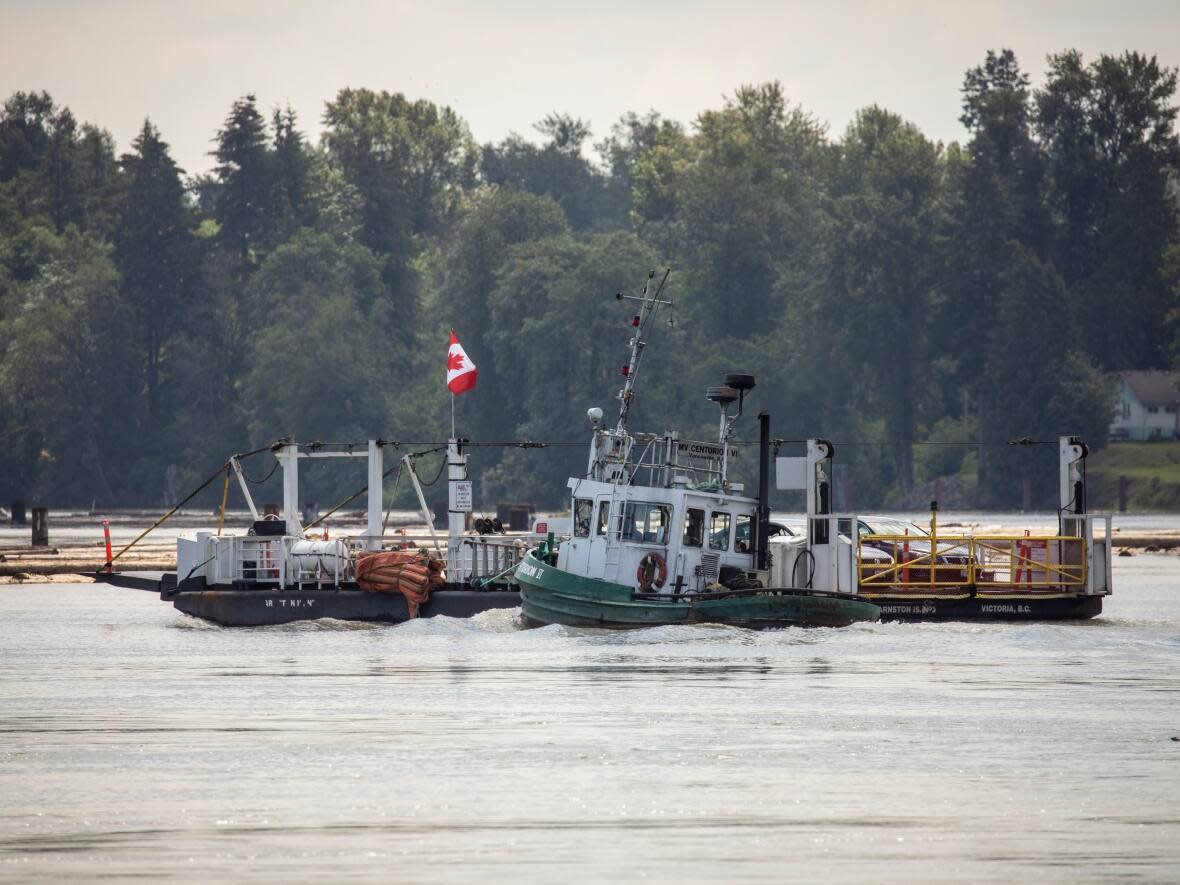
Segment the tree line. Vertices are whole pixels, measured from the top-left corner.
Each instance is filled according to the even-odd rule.
[[[1180,341],[1180,142],[1175,129],[1177,72],[1135,51],[1086,60],[1074,50],[1052,55],[1038,90],[1007,49],[967,71],[961,85],[963,142],[936,143],[893,111],[870,105],[837,136],[774,83],[744,86],[688,124],[651,113],[625,113],[598,142],[582,119],[554,112],[537,123],[539,138],[479,144],[456,110],[396,93],[346,88],[325,104],[319,144],[311,144],[290,108],[266,114],[253,94],[234,102],[214,139],[212,171],[186,177],[150,119],[122,155],[105,129],[78,120],[44,92],[17,92],[0,111],[0,495],[57,504],[154,505],[172,502],[228,456],[279,439],[433,441],[449,434],[450,403],[442,381],[447,332],[453,325],[480,370],[479,386],[456,403],[460,432],[476,440],[583,441],[587,406],[613,406],[631,313],[613,295],[636,290],[651,267],[673,267],[666,292],[674,302],[646,352],[633,425],[709,436],[716,422],[702,391],[733,369],[758,376],[750,404],[772,412],[776,437],[823,436],[837,442],[839,476],[854,507],[913,506],[937,478],[944,493],[975,506],[1014,506],[1028,478],[1039,505],[1053,502],[1055,448],[1010,446],[1012,438],[1046,440],[1066,431],[1103,446],[1113,406],[1112,371],[1170,367]],[[584,450],[479,449],[476,497],[485,507],[508,499],[558,504],[567,474],[581,472]],[[307,496],[328,500],[356,478],[310,471]]]

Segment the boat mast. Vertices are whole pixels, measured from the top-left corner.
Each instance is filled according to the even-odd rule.
[[[620,300],[632,300],[641,302],[640,312],[631,319],[636,332],[630,341],[630,362],[622,370],[625,380],[623,389],[619,391],[620,411],[615,433],[622,435],[625,431],[635,384],[645,343],[643,336],[649,322],[659,305],[672,303],[667,300],[660,300],[659,296],[670,273],[670,267],[665,272],[658,286],[654,286],[655,270],[650,272],[641,296],[625,295],[619,292],[615,297]]]

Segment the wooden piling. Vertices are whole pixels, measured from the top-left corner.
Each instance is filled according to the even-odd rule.
[[[36,547],[47,547],[49,543],[48,516],[48,509],[44,507],[34,507],[32,510],[31,546]]]

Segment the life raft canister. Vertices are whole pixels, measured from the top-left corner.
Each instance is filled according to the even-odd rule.
[[[637,567],[636,578],[642,590],[647,593],[652,586],[660,588],[665,584],[667,576],[667,566],[664,558],[660,553],[653,551],[645,555]]]

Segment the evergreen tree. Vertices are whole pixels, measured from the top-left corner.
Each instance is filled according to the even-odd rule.
[[[407,359],[390,341],[396,319],[382,295],[381,260],[361,244],[339,242],[330,236],[305,229],[274,250],[250,282],[250,301],[263,306],[272,318],[249,342],[249,369],[242,379],[244,401],[251,404],[248,421],[252,444],[263,445],[287,434],[299,439],[363,439],[392,431],[394,404],[402,385],[378,380],[396,378],[396,367]]]
[[[452,109],[423,100],[411,101],[402,94],[345,89],[326,105],[324,143],[330,165],[359,198],[359,242],[384,259],[383,277],[397,315],[399,344],[409,353],[420,296],[418,268],[414,264],[429,239],[444,232],[453,220],[466,190],[474,184],[476,150],[467,126]],[[334,187],[338,196],[346,196],[347,192]]]
[[[964,79],[961,121],[972,135],[964,150],[950,153],[948,167],[948,207],[944,237],[945,297],[937,313],[935,339],[951,374],[942,404],[948,412],[972,408],[979,428],[994,420],[987,410],[995,405],[978,369],[987,356],[981,345],[997,311],[1005,273],[1015,243],[1046,261],[1052,229],[1044,198],[1044,156],[1033,135],[1030,82],[1010,49],[988,51],[983,64],[967,71]],[[983,448],[977,463],[980,485],[985,485],[989,451]]]
[[[553,200],[561,207],[568,223],[575,230],[599,230],[623,226],[627,220],[622,206],[610,191],[608,178],[583,155],[583,148],[591,133],[587,122],[565,114],[553,113],[533,126],[547,140],[539,147],[514,134],[497,145],[486,145],[482,152],[481,171],[484,181],[501,187],[517,189]]]
[[[23,216],[44,215],[59,234],[69,224],[82,222],[82,200],[77,122],[68,108],[58,108],[47,93],[18,93],[6,102],[0,118],[0,180]]]
[[[826,150],[823,127],[802,110],[788,106],[779,83],[741,87],[722,109],[703,112],[696,122],[697,133],[687,140],[669,132],[665,143],[641,160],[636,171],[636,213],[641,232],[651,231],[674,265],[690,277],[692,322],[711,337],[746,338],[751,317],[781,316],[788,303],[815,273],[821,179]]]
[[[502,407],[515,439],[568,440],[572,429],[586,428],[586,408],[596,405],[609,409],[621,384],[619,373],[621,341],[624,345],[629,313],[611,294],[633,289],[642,273],[635,269],[659,267],[657,256],[633,234],[617,232],[576,239],[568,235],[525,241],[513,248],[490,298],[492,324],[491,349],[480,364],[493,363],[503,391]],[[554,490],[562,490],[566,478],[584,471],[584,452],[556,449],[540,460],[519,450],[507,450],[498,466],[484,472],[480,496],[486,501],[502,500],[510,494],[527,500],[554,501]],[[644,404],[636,422],[660,420]]]
[[[987,339],[987,360],[982,373],[990,403],[983,429],[983,442],[992,453],[980,485],[995,506],[1012,507],[1021,502],[1023,481],[1029,479],[1037,506],[1049,506],[1056,488],[1056,440],[1059,435],[1079,435],[1096,449],[1105,445],[1114,405],[1113,384],[1078,348],[1064,281],[1054,270],[1022,246],[1012,244],[1005,266],[997,309]],[[1024,438],[1046,441],[1046,446],[1031,448],[1005,446],[1011,441]]]
[[[217,147],[213,154],[217,160],[216,173],[220,186],[216,206],[216,218],[220,226],[219,239],[224,248],[238,257],[242,274],[248,274],[262,259],[267,246],[272,212],[270,196],[270,169],[266,125],[257,108],[255,95],[246,95],[234,103],[217,138]]]
[[[12,181],[23,171],[37,170],[47,153],[57,112],[55,104],[47,92],[33,93],[16,92],[5,102],[0,118],[0,181]]]
[[[296,128],[296,116],[289,107],[283,111],[275,111],[271,122],[274,135],[271,160],[271,239],[275,245],[287,241],[298,228],[314,226],[315,214],[310,195],[311,156],[303,136]]]
[[[632,193],[635,186],[635,173],[641,159],[661,144],[683,135],[683,129],[677,122],[664,119],[654,110],[642,116],[632,112],[625,114],[612,126],[610,136],[594,146],[609,174],[607,185],[611,207],[610,211],[622,219],[628,219],[632,208]]]
[[[414,237],[439,233],[452,218],[464,191],[474,179],[475,150],[465,123],[451,109],[423,101],[410,101],[402,95],[364,90],[343,90],[327,106],[324,117],[327,128],[324,139],[331,160],[359,192],[363,201],[361,238],[365,245],[379,254],[389,255],[398,265],[405,265],[414,253]]]
[[[901,494],[907,498],[913,483],[912,448],[916,438],[919,406],[931,379],[929,320],[938,300],[935,237],[941,213],[941,168],[938,148],[898,116],[875,106],[860,111],[841,142],[841,162],[834,195],[833,244],[827,322],[819,327],[825,340],[845,344],[844,354],[872,380],[872,403],[883,418]]]
[[[464,122],[449,108],[387,92],[343,89],[326,107],[323,145],[309,148],[290,109],[264,120],[252,95],[235,103],[215,139],[216,170],[184,185],[166,146],[149,122],[118,162],[109,133],[78,120],[44,92],[16,92],[0,107],[0,492],[73,502],[118,495],[118,503],[158,503],[161,489],[197,480],[229,453],[278,436],[440,438],[449,426],[448,397],[440,383],[439,347],[454,324],[482,369],[478,392],[459,402],[460,428],[476,437],[567,439],[590,405],[612,404],[629,313],[612,298],[666,260],[673,268],[644,377],[635,423],[712,436],[716,413],[699,395],[729,370],[751,371],[759,380],[748,406],[772,411],[777,435],[834,439],[858,508],[899,502],[915,482],[970,468],[956,447],[912,448],[924,440],[961,443],[978,433],[981,489],[1010,507],[1028,475],[1040,505],[1053,499],[1053,446],[1007,447],[1008,438],[1078,433],[1097,448],[1110,418],[1110,385],[1102,370],[1167,365],[1180,344],[1180,141],[1175,130],[1177,73],[1133,51],[1087,62],[1075,51],[1052,56],[1044,88],[1034,91],[1012,52],[989,52],[961,83],[966,143],[941,149],[895,115],[869,107],[838,141],[773,83],[744,87],[685,127],[650,113],[624,115],[588,160],[589,126],[574,115],[551,114],[538,124],[538,144],[514,136],[478,151]],[[486,460],[482,501],[511,492],[555,503],[582,455],[559,449]]]
[[[1053,260],[1066,282],[1076,314],[1081,346],[1107,369],[1163,367],[1168,364],[1170,343],[1165,325],[1144,318],[1163,315],[1172,303],[1169,287],[1162,274],[1165,253],[1178,226],[1177,202],[1168,190],[1180,169],[1180,138],[1175,131],[1177,70],[1160,66],[1156,58],[1129,51],[1118,57],[1103,55],[1087,66],[1076,50],[1051,56],[1047,86],[1037,94],[1037,128],[1049,156],[1050,205],[1060,221]]]
[[[497,439],[511,437],[516,428],[501,405],[511,392],[500,385],[496,362],[482,359],[482,355],[491,353],[493,336],[497,333],[491,310],[491,295],[513,247],[532,241],[565,235],[568,229],[561,208],[547,198],[512,190],[484,187],[474,193],[441,259],[433,288],[439,295],[431,310],[436,321],[430,325],[441,336],[449,326],[457,327],[468,351],[480,366],[479,397],[468,397],[463,404],[464,432],[478,439]]]
[[[136,372],[125,356],[134,319],[118,291],[119,278],[106,245],[72,227],[60,241],[60,251],[22,291],[22,302],[5,329],[8,346],[0,365],[0,404],[5,405],[2,433],[4,456],[0,463],[0,480],[11,490],[35,500],[89,505],[94,496],[112,504],[140,491],[138,474],[128,470],[137,446],[129,442],[126,424],[120,419],[134,411],[137,393]]]
[[[126,189],[115,237],[115,258],[122,275],[122,290],[135,319],[134,339],[146,397],[148,427],[158,427],[163,418],[161,388],[167,372],[168,347],[180,328],[180,314],[188,302],[195,280],[195,267],[190,214],[187,208],[180,173],[157,129],[147,119],[132,145],[133,151],[120,159]]]
[[[78,147],[78,175],[82,192],[81,227],[109,240],[113,237],[118,203],[121,196],[121,184],[113,137],[108,132],[89,124],[84,124]]]

